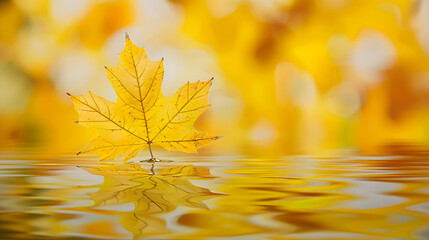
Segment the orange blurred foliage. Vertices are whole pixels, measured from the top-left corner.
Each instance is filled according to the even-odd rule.
[[[187,0],[103,1],[94,0],[81,3],[74,1],[35,1],[9,0],[0,2],[0,72],[7,77],[0,77],[0,125],[0,147],[9,148],[13,142],[21,146],[32,144],[60,151],[77,151],[95,133],[87,133],[72,123],[76,118],[70,103],[63,94],[72,86],[79,90],[88,89],[109,94],[114,98],[103,69],[106,60],[114,65],[118,62],[117,53],[123,48],[125,31],[137,37],[136,44],[147,48],[150,55],[165,57],[166,73],[163,89],[168,92],[185,82],[215,77],[214,90],[209,99],[214,106],[197,122],[197,126],[226,137],[207,149],[228,153],[273,154],[318,154],[337,149],[355,149],[366,154],[385,154],[389,146],[400,144],[426,146],[429,142],[429,113],[428,109],[429,75],[429,29],[426,24],[429,7],[428,1],[390,0],[324,0],[320,1],[278,0],[221,0],[191,1]],[[71,71],[77,66],[83,69]]]

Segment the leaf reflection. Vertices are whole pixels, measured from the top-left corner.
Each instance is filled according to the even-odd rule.
[[[197,167],[191,165],[183,166],[170,167],[159,170],[159,173],[154,174],[154,164],[150,171],[145,170],[138,164],[122,164],[120,165],[108,165],[84,167],[81,168],[92,174],[104,176],[104,181],[99,187],[99,192],[89,193],[94,203],[94,208],[108,209],[112,209],[112,207],[131,203],[135,208],[130,211],[119,210],[118,206],[115,211],[107,211],[107,213],[122,215],[120,221],[123,227],[134,234],[135,238],[149,235],[169,233],[165,220],[156,215],[171,212],[181,206],[192,208],[208,209],[207,205],[203,203],[204,200],[212,198],[220,194],[214,193],[207,189],[193,185],[188,178],[194,178],[201,179],[214,177],[210,174],[208,169]]]

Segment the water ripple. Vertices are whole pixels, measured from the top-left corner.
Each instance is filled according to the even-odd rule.
[[[403,156],[362,157],[358,156],[324,159],[306,156],[257,158],[243,156],[187,158],[170,158],[175,161],[152,164],[122,164],[117,162],[102,163],[94,159],[78,158],[72,155],[52,156],[41,153],[34,154],[14,152],[0,154],[0,212],[0,234],[4,239],[22,238],[45,239],[125,239],[150,237],[150,239],[368,239],[423,239],[429,237],[429,163],[424,156],[407,157]]]

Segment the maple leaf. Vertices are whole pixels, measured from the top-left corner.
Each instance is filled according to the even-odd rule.
[[[115,103],[98,96],[91,92],[86,95],[77,96],[67,93],[71,98],[79,115],[78,123],[86,127],[96,129],[100,136],[91,141],[80,153],[93,153],[99,155],[102,160],[114,159],[121,155],[125,155],[124,162],[134,157],[144,148],[148,146],[151,156],[153,160],[152,145],[157,144],[168,150],[179,150],[185,152],[196,152],[198,148],[220,138],[216,136],[209,136],[205,133],[197,131],[194,127],[194,122],[210,105],[207,99],[209,91],[213,78],[207,81],[189,82],[182,87],[172,96],[166,97],[162,94],[161,87],[164,70],[163,59],[159,61],[153,61],[149,59],[144,48],[140,48],[133,44],[128,35],[126,35],[125,47],[120,54],[119,66],[112,68],[106,67],[108,78],[116,93],[118,99]]]

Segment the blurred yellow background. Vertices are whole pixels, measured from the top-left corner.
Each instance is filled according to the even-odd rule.
[[[39,147],[55,152],[78,152],[95,134],[75,124],[77,116],[66,93],[85,94],[90,90],[110,100],[115,101],[115,94],[107,79],[104,66],[115,67],[127,32],[135,44],[146,49],[150,58],[154,60],[165,59],[164,93],[169,96],[188,81],[215,79],[209,100],[213,106],[197,121],[197,129],[225,137],[210,146],[203,148],[201,152],[268,154],[316,154],[337,149],[355,149],[364,154],[382,154],[399,153],[403,150],[419,150],[429,144],[429,0],[403,0],[136,0],[112,1],[90,0],[86,1],[66,0],[0,0],[0,148],[5,150],[17,147]]]

